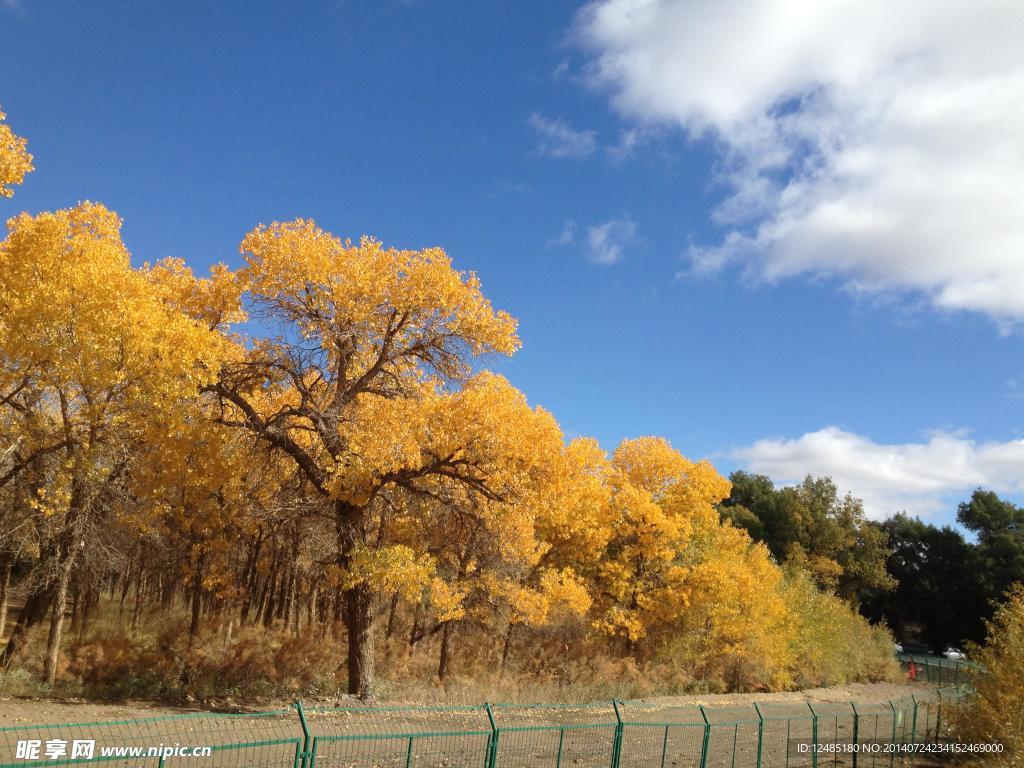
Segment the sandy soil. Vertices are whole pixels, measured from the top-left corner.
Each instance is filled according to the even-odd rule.
[[[169,714],[177,714],[210,710],[197,707],[179,707],[147,702],[129,702],[116,704],[94,703],[78,700],[55,700],[0,697],[0,727],[29,724],[72,722],[94,722],[129,719]],[[935,689],[925,683],[875,683],[828,687],[795,692],[742,694],[700,695],[650,698],[644,701],[659,704],[702,704],[709,707],[747,705],[754,703],[797,703],[808,701],[815,703],[846,703],[852,700],[860,704],[880,703],[916,692],[922,694]],[[289,706],[290,701],[260,702],[251,706],[217,707],[225,711],[257,711]],[[352,702],[331,701],[314,702],[326,705],[335,705]]]

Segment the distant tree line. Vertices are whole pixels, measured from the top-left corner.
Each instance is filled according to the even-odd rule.
[[[872,622],[884,620],[899,639],[941,651],[947,646],[984,641],[986,623],[993,615],[994,607],[1014,584],[1024,582],[1024,509],[980,488],[957,509],[957,522],[976,538],[972,542],[951,525],[938,526],[901,513],[881,523],[866,519],[861,501],[849,495],[841,497],[831,479],[808,477],[797,486],[776,488],[768,477],[739,471],[731,474],[732,493],[719,507],[721,517],[746,530],[754,540],[763,542],[783,568],[803,570],[812,576],[818,586],[845,599]]]

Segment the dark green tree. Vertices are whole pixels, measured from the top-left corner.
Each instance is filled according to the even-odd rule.
[[[1015,583],[1024,581],[1024,509],[999,498],[994,492],[977,489],[970,500],[959,505],[957,515],[958,522],[978,536],[977,551],[981,576],[985,590],[990,600],[998,599]]]
[[[850,495],[840,497],[836,485],[828,478],[807,477],[800,485],[777,489],[768,477],[735,471],[730,477],[733,487],[730,497],[720,507],[721,517],[748,531],[754,540],[763,541],[779,563],[809,572],[820,587],[833,591],[856,606],[866,593],[891,588],[894,584],[886,569],[887,547],[886,537],[880,526],[866,518],[861,501]]]
[[[898,514],[882,524],[891,552],[887,560],[887,570],[897,583],[895,590],[869,593],[862,606],[862,612],[871,620],[885,619],[898,638],[910,643],[919,643],[940,652],[948,645],[959,645],[968,640],[980,641],[984,636],[984,619],[990,614],[989,601],[991,594],[984,584],[983,565],[977,548],[949,525],[940,528],[904,514]]]

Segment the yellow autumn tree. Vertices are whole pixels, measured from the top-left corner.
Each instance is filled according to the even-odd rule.
[[[27,140],[15,134],[6,122],[6,114],[0,109],[0,197],[11,197],[13,193],[12,186],[21,184],[25,176],[34,169],[32,163],[33,157],[27,150]]]
[[[597,576],[604,602],[596,624],[605,632],[624,639],[628,653],[635,653],[638,643],[654,629],[673,623],[687,607],[690,599],[688,584],[690,569],[684,556],[694,533],[694,522],[716,516],[714,505],[729,494],[729,485],[708,462],[690,462],[662,438],[647,437],[622,442],[612,457],[611,487],[612,533]]]
[[[0,245],[0,394],[7,420],[21,428],[25,441],[17,445],[4,480],[10,482],[49,458],[57,459],[31,503],[39,518],[51,520],[52,539],[41,543],[37,576],[3,655],[6,662],[17,652],[29,627],[51,614],[45,677],[53,681],[70,576],[85,545],[107,512],[130,467],[135,448],[153,412],[177,407],[183,399],[191,398],[218,367],[223,341],[216,335],[165,303],[143,274],[131,268],[129,254],[120,237],[120,218],[100,204],[84,203],[75,208],[32,216],[25,213],[8,221],[8,236]]]
[[[131,475],[131,494],[142,502],[141,509],[132,509],[127,530],[155,531],[182,560],[181,576],[190,598],[189,649],[198,635],[203,597],[210,595],[226,598],[237,598],[239,589],[232,571],[237,552],[236,541],[253,535],[259,523],[258,511],[271,507],[285,477],[277,458],[257,449],[253,440],[240,440],[238,435],[203,413],[199,403],[191,403],[152,420],[151,438],[140,447]]]
[[[290,460],[315,491],[334,506],[338,569],[345,574],[378,525],[387,489],[422,494],[424,485],[436,478],[463,485],[487,497],[501,498],[503,474],[482,470],[482,462],[494,463],[482,431],[468,428],[469,414],[447,419],[445,412],[488,396],[480,390],[447,391],[470,376],[475,355],[491,352],[510,354],[518,348],[514,319],[492,309],[474,275],[457,272],[442,249],[397,250],[366,237],[357,244],[339,239],[304,219],[255,229],[241,242],[246,264],[238,276],[247,289],[247,301],[274,335],[253,343],[245,359],[225,366],[218,380],[206,389],[217,399],[221,423],[245,429]],[[349,580],[344,588],[350,692],[368,697],[372,691],[374,650],[373,630],[375,591],[367,581]],[[396,439],[388,429],[404,425],[403,434],[430,438],[426,445]]]
[[[719,520],[717,516],[699,515],[693,521],[693,535],[681,560],[688,571],[683,590],[687,596],[687,605],[662,638],[663,650],[685,666],[702,685],[727,690],[773,689],[790,687],[794,656],[792,616],[783,593],[784,575],[763,544],[752,542],[747,533]]]
[[[430,558],[441,584],[431,583],[427,603],[437,603],[436,592],[445,597],[431,622],[419,626],[419,636],[440,633],[438,676],[443,679],[447,673],[452,632],[461,624],[488,626],[504,614],[509,622],[540,626],[560,611],[582,616],[590,606],[589,593],[571,568],[545,562],[551,546],[544,538],[553,510],[573,511],[578,502],[572,475],[577,466],[566,458],[567,450],[559,427],[549,412],[528,407],[525,397],[500,377],[485,372],[468,381],[458,392],[436,398],[433,416],[422,401],[406,415],[385,400],[372,397],[375,415],[357,419],[356,423],[384,429],[390,440],[382,441],[373,433],[365,435],[367,445],[354,437],[352,445],[370,466],[394,472],[404,464],[422,462],[418,452],[457,453],[473,467],[478,484],[434,474],[414,487],[415,503],[404,524],[399,520],[389,522],[392,534]]]

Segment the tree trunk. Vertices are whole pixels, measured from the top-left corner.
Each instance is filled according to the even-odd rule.
[[[143,594],[146,583],[146,574],[140,571],[136,586],[136,598],[132,616],[131,629],[135,630],[141,613],[141,609]]]
[[[509,660],[515,624],[510,620],[506,629],[500,665],[500,669],[504,670]]]
[[[282,620],[283,624],[287,627],[289,616],[287,612],[294,574],[294,568],[290,568],[282,571],[278,593],[277,607],[274,614],[274,618]]]
[[[55,681],[57,663],[62,633],[62,626],[67,605],[68,587],[77,549],[72,542],[65,557],[65,562],[61,565],[52,612],[47,644],[46,656],[44,664],[44,677],[47,684],[52,686]]]
[[[443,628],[441,631],[441,637],[438,672],[438,677],[440,681],[444,681],[448,671],[450,652],[450,642],[452,627],[452,622],[444,622]]]
[[[0,574],[0,638],[4,637],[9,604],[9,596],[12,566],[11,559],[5,558]]]
[[[80,624],[81,618],[81,613],[84,606],[84,601],[82,598],[82,591],[80,587],[76,586],[71,592],[71,621],[69,629],[71,634],[75,634]]]
[[[272,624],[276,593],[279,588],[278,582],[279,560],[279,554],[275,551],[272,567],[268,579],[264,608],[262,620],[264,626],[269,628]]]
[[[125,604],[130,590],[132,570],[132,566],[129,566],[129,570],[124,576],[121,581],[121,587],[118,612],[118,617],[119,623],[123,616]]]
[[[420,625],[422,610],[422,602],[418,602],[414,610],[412,626],[410,632],[408,644],[410,652],[414,651],[419,638]]]
[[[258,567],[260,554],[263,542],[262,533],[255,541],[250,550],[249,559],[246,568],[246,590],[241,612],[240,624],[244,626],[247,622],[253,601],[259,582],[259,572]]]
[[[348,693],[365,700],[373,696],[375,648],[374,648],[372,595],[369,587],[363,583],[345,591],[346,607],[346,627],[348,634]]]
[[[373,595],[369,585],[360,583],[344,591],[345,609],[348,649],[347,663],[348,667],[348,693],[365,700],[372,698],[374,685],[374,663],[375,657]],[[349,568],[352,554],[364,535],[364,509],[340,500],[335,503],[336,527],[340,567],[346,572]]]

